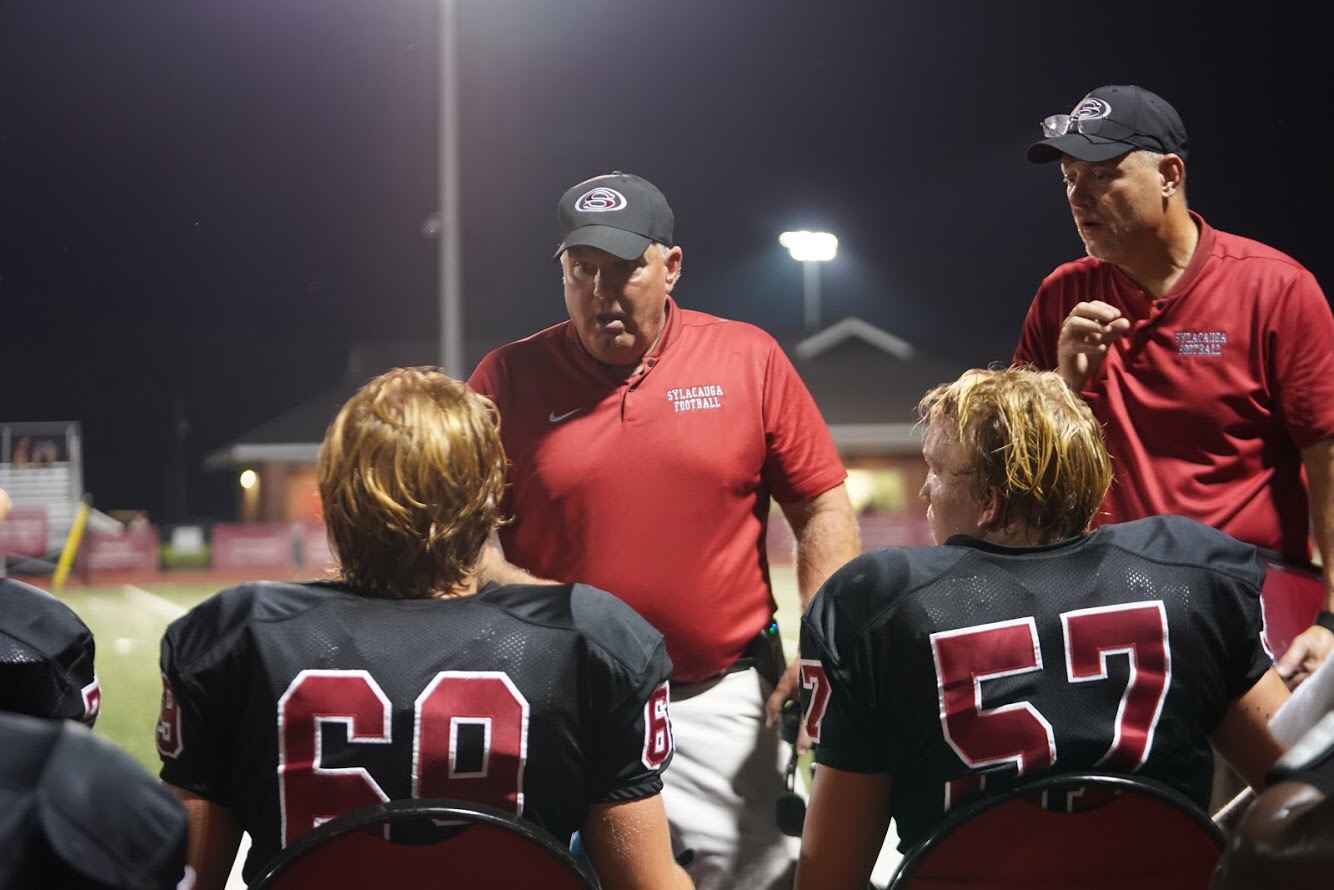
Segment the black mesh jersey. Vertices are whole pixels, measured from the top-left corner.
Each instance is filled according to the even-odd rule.
[[[453,798],[480,802],[514,811],[564,840],[582,825],[590,803],[634,799],[656,794],[672,751],[667,682],[671,667],[661,635],[619,599],[586,585],[488,585],[471,597],[417,600],[368,599],[336,585],[261,582],[225,589],[170,625],[162,642],[163,706],[156,733],[164,780],[232,809],[254,845],[245,869],[247,878],[295,838],[331,817],[388,799]]]
[[[1139,773],[1166,783],[1207,806],[1213,757],[1206,737],[1220,722],[1227,704],[1250,689],[1271,663],[1260,642],[1262,568],[1255,549],[1196,522],[1175,517],[1154,517],[1117,525],[1048,546],[1013,549],[958,535],[942,547],[884,548],[859,556],[829,579],[804,615],[801,638],[803,697],[808,729],[818,738],[817,761],[842,770],[891,773],[893,805],[903,850],[914,845],[953,804],[989,789],[999,791],[1021,774],[1094,768]]]
[[[0,578],[0,710],[48,718],[68,718],[94,725],[100,708],[101,693],[94,667],[95,646],[93,633],[69,606],[47,592],[15,580]]]

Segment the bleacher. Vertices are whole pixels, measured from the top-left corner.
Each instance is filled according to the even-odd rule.
[[[50,562],[61,549],[73,522],[77,506],[84,496],[80,429],[77,422],[0,423],[0,488],[6,491],[13,503],[13,512],[7,523],[43,522],[45,526],[44,546],[32,547],[30,535],[13,535],[28,542],[21,553],[11,549],[6,559],[27,558]]]

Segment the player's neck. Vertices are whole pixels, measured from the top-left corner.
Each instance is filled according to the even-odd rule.
[[[459,598],[473,595],[479,590],[479,583],[476,575],[469,575],[459,582],[447,588],[431,592],[431,598]]]
[[[984,541],[1005,546],[1020,547],[1031,547],[1051,543],[1055,538],[1039,529],[1035,529],[1023,524],[1013,524],[1000,528],[988,530],[980,536]]]

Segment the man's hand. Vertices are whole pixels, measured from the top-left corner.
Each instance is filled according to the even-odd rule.
[[[1314,625],[1303,632],[1294,639],[1288,650],[1275,665],[1277,672],[1284,680],[1290,689],[1294,689],[1307,679],[1328,657],[1334,648],[1334,633],[1322,626]]]
[[[1123,316],[1119,309],[1103,301],[1079,302],[1063,322],[1058,340],[1058,371],[1072,391],[1080,392],[1102,365],[1110,345],[1121,339],[1131,328],[1131,321]]]
[[[795,658],[787,667],[775,688],[765,703],[766,726],[771,728],[775,726],[781,717],[784,704],[789,700],[800,702],[798,689],[799,675],[799,661]],[[799,722],[798,734],[795,744],[798,754],[805,754],[811,747],[811,740],[805,729],[805,720]]]

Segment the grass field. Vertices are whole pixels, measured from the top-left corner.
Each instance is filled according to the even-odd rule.
[[[127,585],[96,587],[70,587],[60,592],[60,597],[78,613],[94,632],[97,648],[95,664],[102,689],[102,708],[94,731],[118,744],[156,775],[159,760],[154,747],[154,734],[161,690],[158,667],[159,644],[167,623],[216,590],[216,586],[153,585],[142,587]]]
[[[159,762],[154,746],[154,731],[159,708],[161,688],[158,667],[159,640],[169,622],[218,589],[222,585],[142,584],[67,588],[59,594],[94,631],[97,646],[96,665],[102,688],[102,708],[95,731],[118,744],[156,775]],[[796,651],[798,604],[791,567],[774,567],[774,584],[779,607],[779,621],[789,655]]]

